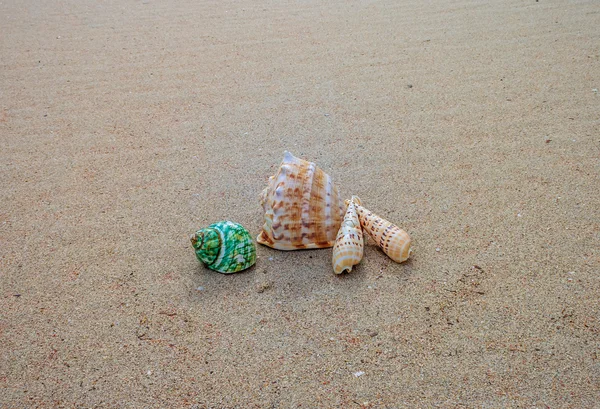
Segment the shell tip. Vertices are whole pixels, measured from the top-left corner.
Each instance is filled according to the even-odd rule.
[[[362,205],[361,199],[358,196],[354,195],[351,197],[351,201],[355,204]]]

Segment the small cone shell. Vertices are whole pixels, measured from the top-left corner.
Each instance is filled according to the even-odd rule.
[[[406,261],[409,257],[411,252],[411,239],[407,232],[390,222],[380,217],[356,203],[355,206],[363,231],[367,233],[388,256],[393,260],[399,263]]]
[[[353,266],[357,264],[362,260],[364,243],[362,230],[354,204],[361,204],[360,200],[357,196],[353,196],[351,201],[346,201],[348,205],[344,219],[338,232],[333,250],[332,263],[335,274],[340,274],[344,271],[350,272]]]
[[[311,249],[332,247],[335,242],[337,232],[343,218],[344,212],[343,203],[331,178],[313,163],[294,157],[290,152],[285,152],[283,161],[276,175],[270,177],[268,185],[263,191],[260,197],[260,201],[264,211],[264,222],[262,231],[257,238],[258,243],[281,250]]]

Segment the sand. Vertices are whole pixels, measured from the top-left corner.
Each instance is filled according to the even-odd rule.
[[[3,0],[0,11],[0,408],[518,408],[600,408],[600,133],[600,4],[595,1],[511,0],[493,3],[468,0],[412,1],[137,1]],[[343,196],[359,195],[366,207],[405,228],[414,238],[414,254],[408,263],[394,264],[369,241],[363,262],[349,275],[335,276],[330,265],[331,249],[282,253],[259,245],[257,266],[243,273],[227,276],[210,271],[196,260],[188,238],[195,230],[222,219],[237,221],[258,235],[262,216],[257,197],[286,151],[315,162],[334,178]]]

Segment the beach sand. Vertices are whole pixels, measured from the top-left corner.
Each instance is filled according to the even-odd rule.
[[[600,121],[600,4],[595,1],[524,1],[482,2],[470,0],[411,1],[138,1],[5,0],[0,3],[0,400],[1,408],[517,408],[591,408],[600,406]],[[333,275],[330,249],[286,252],[259,246],[256,266],[240,274],[224,275],[208,270],[195,258],[188,235],[223,218],[239,222],[257,236],[263,220],[257,197],[287,151],[314,162],[333,177],[343,197],[360,196],[365,207],[401,226],[413,236],[414,253],[407,263],[394,264],[370,240],[363,261],[349,275]]]

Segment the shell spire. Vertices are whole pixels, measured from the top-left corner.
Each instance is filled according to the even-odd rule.
[[[352,196],[351,200],[346,202],[348,206],[342,223],[337,235],[336,241],[333,250],[332,263],[335,274],[340,274],[344,271],[350,272],[353,266],[359,264],[363,257],[364,242],[362,229],[359,220],[355,205],[360,205],[362,201],[356,196]]]
[[[276,174],[270,177],[267,186],[260,195],[260,202],[264,211],[264,221],[263,228],[257,239],[258,243],[280,250],[311,249],[332,247],[335,242],[337,232],[343,218],[344,210],[342,201],[331,177],[320,169],[316,164],[294,157],[291,153],[286,151],[282,162]]]
[[[359,204],[354,204],[361,224],[363,229],[391,259],[399,263],[406,261],[409,257],[412,251],[411,246],[411,239],[407,232],[401,229],[397,226],[366,209]]]

